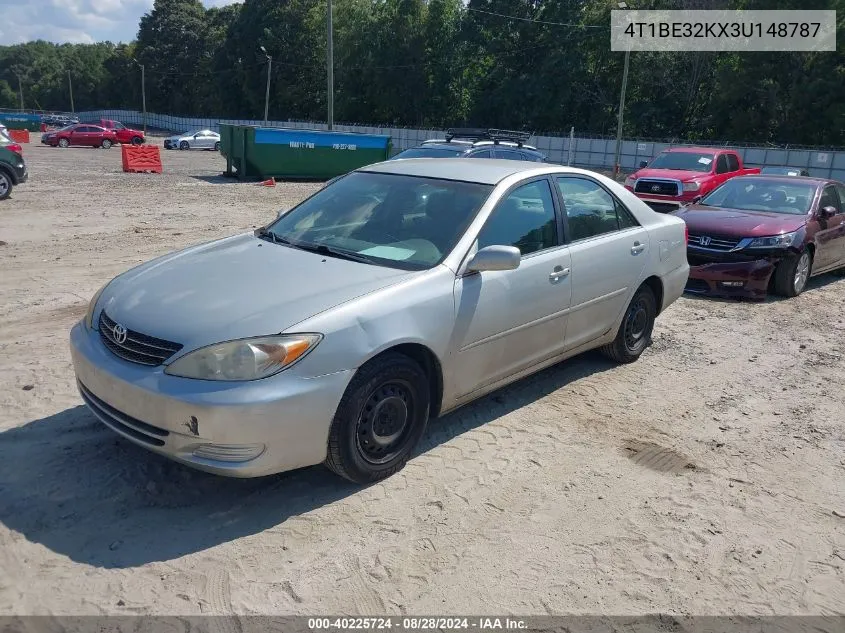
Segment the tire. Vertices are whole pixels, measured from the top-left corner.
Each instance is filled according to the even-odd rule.
[[[113,145],[112,141],[108,139],[104,139],[101,144],[102,149],[110,149]]]
[[[618,363],[631,363],[637,360],[645,349],[649,346],[657,312],[656,301],[653,291],[647,286],[641,286],[635,294],[627,308],[614,341],[600,348],[603,354]]]
[[[65,138],[61,138],[58,142],[58,147],[63,148],[67,148],[71,145],[69,140]]]
[[[137,136],[133,136],[130,141],[132,145],[137,146],[143,144],[144,140],[141,137]]]
[[[220,150],[221,145],[219,141],[215,143],[214,147],[214,151],[219,152]]]
[[[180,141],[179,149],[182,150],[189,150],[190,146],[188,142],[186,141],[182,141],[181,143]]]
[[[10,175],[4,170],[0,170],[0,200],[5,200],[9,198],[12,192],[14,186],[13,181]]]
[[[388,353],[369,362],[359,369],[348,386],[339,404],[329,432],[326,466],[335,473],[355,483],[362,484],[378,481],[397,472],[403,468],[425,430],[429,418],[430,392],[426,373],[414,360],[402,354]]]
[[[790,255],[782,260],[777,266],[774,277],[774,289],[776,294],[786,297],[795,297],[803,292],[812,273],[813,258],[809,249],[805,248],[801,253]]]

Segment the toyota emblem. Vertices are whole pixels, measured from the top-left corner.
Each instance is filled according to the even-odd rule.
[[[127,330],[124,326],[120,324],[116,324],[113,329],[113,334],[115,342],[119,344],[124,344],[127,338]]]

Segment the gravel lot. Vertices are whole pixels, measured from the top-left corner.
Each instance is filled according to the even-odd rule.
[[[432,423],[417,456],[395,477],[366,489],[355,488],[319,467],[259,480],[228,480],[185,469],[119,439],[86,412],[75,389],[66,336],[99,285],[137,263],[184,246],[251,229],[315,190],[315,184],[283,184],[271,189],[222,179],[223,159],[216,153],[163,152],[165,175],[122,174],[119,150],[54,149],[31,144],[24,149],[32,176],[0,210],[0,614],[559,614],[845,614],[845,389],[845,281],[829,275],[815,280],[799,299],[750,304],[683,298],[659,318],[653,345],[637,363],[619,368],[591,353],[554,367]]]

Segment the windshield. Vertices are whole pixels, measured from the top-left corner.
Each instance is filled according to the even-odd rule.
[[[374,264],[410,270],[422,270],[440,263],[453,248],[492,190],[493,186],[401,175],[354,172],[330,184],[270,225],[268,230],[282,241],[312,249],[323,248],[354,255]]]
[[[709,153],[679,152],[666,152],[658,155],[647,167],[647,168],[693,171],[705,173],[711,172],[711,165],[713,161],[714,155]]]
[[[452,149],[432,147],[420,147],[407,149],[393,157],[395,159],[418,158],[432,158],[455,157],[459,156],[464,153],[465,149]]]
[[[747,180],[734,178],[728,181],[702,199],[701,204],[715,207],[798,215],[807,214],[813,201],[816,187],[814,184],[798,183],[786,183],[781,180],[771,180],[761,179]]]

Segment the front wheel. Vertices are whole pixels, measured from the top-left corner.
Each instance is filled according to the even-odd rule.
[[[786,297],[796,297],[805,289],[812,272],[812,255],[806,247],[800,254],[793,254],[783,259],[776,267],[774,282],[774,289],[777,294]]]
[[[4,200],[8,198],[11,194],[13,188],[13,184],[12,180],[8,174],[1,170],[0,171],[0,200]]]
[[[101,147],[104,149],[110,149],[113,145],[112,141],[108,139],[104,139],[102,142]]]
[[[430,401],[428,380],[424,371],[413,359],[399,353],[388,353],[371,361],[360,368],[348,386],[339,404],[329,432],[326,466],[337,474],[356,483],[362,484],[381,480],[402,469],[425,430],[428,421]]]
[[[137,146],[143,144],[144,140],[140,137],[139,136],[135,136],[131,138],[131,144]]]
[[[650,343],[657,312],[656,301],[653,291],[647,286],[642,286],[637,290],[626,311],[616,336],[613,342],[604,346],[600,349],[606,356],[619,363],[630,363],[636,361]]]
[[[58,141],[58,146],[61,148],[67,148],[70,146],[70,142],[67,138],[63,138]]]
[[[180,150],[186,150],[190,149],[189,143],[186,141],[182,141],[179,146]]]

